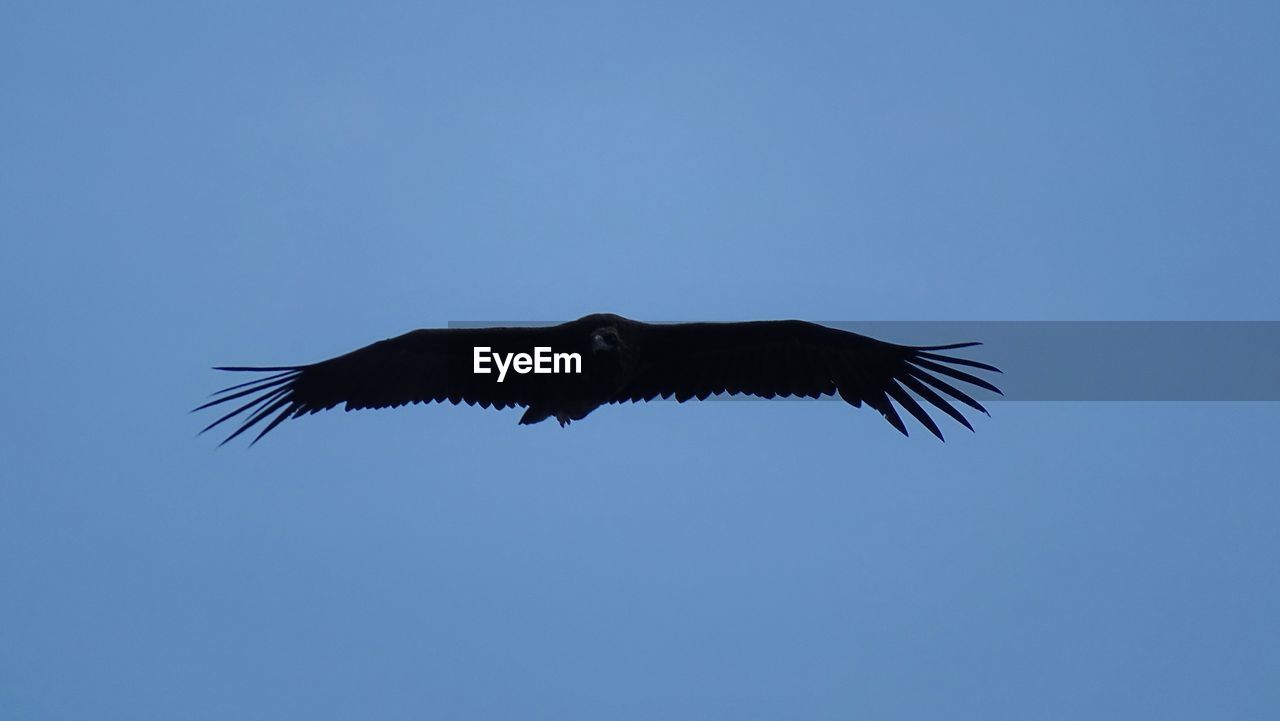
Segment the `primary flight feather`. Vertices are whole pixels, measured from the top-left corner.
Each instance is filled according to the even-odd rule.
[[[285,420],[343,405],[346,410],[393,407],[422,402],[464,402],[493,408],[524,407],[521,425],[556,417],[562,426],[581,419],[603,404],[674,398],[680,402],[719,394],[815,398],[836,394],[855,407],[865,404],[881,413],[901,434],[908,432],[894,402],[941,440],[944,434],[916,397],[973,431],[973,427],[952,401],[986,414],[986,409],[951,380],[1000,393],[994,385],[956,366],[999,374],[992,365],[938,353],[978,345],[970,342],[936,346],[903,346],[800,320],[711,323],[649,324],[610,314],[595,314],[555,326],[417,330],[308,366],[220,367],[223,371],[262,372],[271,374],[224,389],[195,411],[226,405],[232,408],[204,428],[203,432],[236,418],[239,424],[223,444],[261,424],[254,443]]]

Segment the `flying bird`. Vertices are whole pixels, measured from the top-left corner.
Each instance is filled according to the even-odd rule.
[[[812,398],[836,395],[857,408],[866,403],[904,435],[909,434],[894,402],[941,440],[944,434],[916,397],[973,431],[973,427],[951,401],[987,414],[982,404],[944,378],[1000,393],[995,385],[956,366],[999,373],[992,365],[938,353],[979,345],[974,342],[932,346],[899,345],[813,323],[796,320],[707,323],[649,324],[610,314],[595,314],[554,326],[422,329],[377,342],[337,357],[307,365],[264,367],[218,367],[223,371],[271,374],[221,390],[194,412],[227,404],[236,406],[204,428],[202,433],[234,418],[240,423],[222,445],[264,422],[251,445],[286,420],[344,405],[346,411],[445,401],[496,408],[524,407],[519,424],[532,424],[554,417],[562,426],[584,418],[601,405],[675,398],[679,403],[720,394]]]

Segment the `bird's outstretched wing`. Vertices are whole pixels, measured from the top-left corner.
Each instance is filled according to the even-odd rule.
[[[918,347],[898,345],[808,322],[791,320],[730,323],[642,324],[636,328],[634,356],[638,374],[611,402],[640,401],[673,397],[680,402],[721,393],[753,395],[766,398],[795,396],[815,398],[835,394],[856,407],[864,403],[878,411],[904,435],[908,432],[892,401],[896,402],[938,438],[943,438],[942,431],[912,394],[973,431],[971,424],[947,398],[986,414],[984,406],[948,380],[956,381],[999,393],[994,385],[956,366],[997,373],[1001,372],[991,365],[938,353],[978,345],[971,343]]]
[[[496,353],[528,352],[534,346],[550,346],[567,341],[562,326],[542,327],[415,330],[318,363],[295,366],[265,367],[218,367],[222,371],[270,373],[265,377],[225,388],[193,412],[224,405],[235,406],[204,428],[202,433],[238,417],[239,425],[221,444],[266,421],[254,439],[255,443],[285,420],[345,405],[345,410],[393,407],[426,402],[448,402],[499,408],[530,405],[546,392],[527,376],[510,373],[501,384],[494,375],[473,374],[473,347],[486,346]]]

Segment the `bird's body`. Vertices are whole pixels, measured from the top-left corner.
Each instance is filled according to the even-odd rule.
[[[866,402],[905,435],[907,431],[890,398],[941,439],[941,431],[908,390],[972,430],[972,426],[944,396],[985,413],[982,405],[938,375],[995,391],[995,386],[952,365],[1000,372],[990,365],[934,353],[977,344],[918,347],[898,345],[799,320],[716,323],[648,324],[609,314],[595,314],[555,326],[416,330],[316,364],[275,367],[227,367],[220,370],[273,372],[267,377],[228,388],[196,411],[245,398],[243,404],[211,423],[205,431],[242,413],[247,415],[228,441],[269,418],[254,442],[285,420],[342,405],[348,410],[391,407],[423,402],[464,402],[493,408],[525,407],[521,425],[554,418],[562,425],[581,419],[603,404],[674,397],[678,402],[720,394],[747,394],[766,398],[839,396],[856,407]]]

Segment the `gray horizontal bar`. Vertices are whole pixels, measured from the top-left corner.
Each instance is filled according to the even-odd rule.
[[[996,365],[1004,374],[976,373],[1002,388],[1004,400],[1059,401],[1280,401],[1280,321],[825,321],[820,324],[906,345],[932,345],[979,340],[983,345],[953,352],[957,356]],[[556,324],[552,322],[466,322],[450,322],[449,327],[536,326]],[[975,388],[974,397],[984,401],[1001,397]]]

